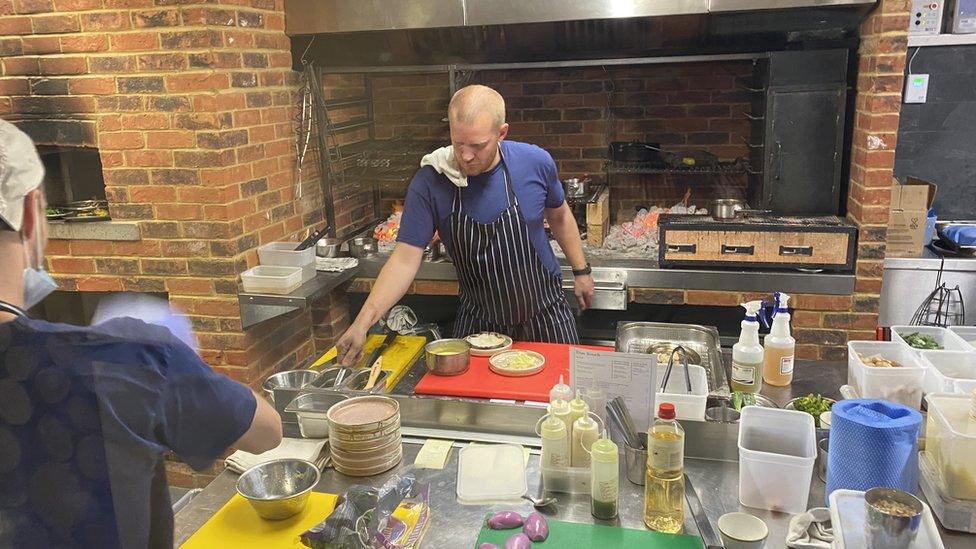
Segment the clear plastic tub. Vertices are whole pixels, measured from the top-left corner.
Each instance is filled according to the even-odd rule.
[[[739,501],[743,506],[797,514],[806,510],[813,470],[817,452],[813,417],[805,412],[749,406],[742,409],[738,436],[739,458]]]
[[[976,353],[960,351],[921,351],[920,360],[927,370],[925,374],[923,387],[926,393],[966,393],[965,388],[976,384]]]
[[[658,389],[656,403],[668,402],[674,404],[676,416],[678,420],[704,421],[706,404],[708,393],[708,374],[704,367],[696,365],[688,365],[692,389],[691,393],[687,393],[687,387],[683,369],[679,364],[674,364],[664,392]],[[655,379],[663,380],[667,365],[658,363]]]
[[[475,504],[511,502],[518,502],[527,490],[525,474],[525,457],[521,446],[510,444],[470,444],[460,450],[456,488],[458,501],[463,504]]]
[[[848,346],[849,367],[848,372],[848,383],[856,389],[860,397],[887,400],[920,409],[924,378],[926,369],[920,362],[917,354],[902,342],[856,341],[849,341]],[[859,353],[867,358],[877,355],[899,363],[901,367],[875,367],[864,364],[859,357]]]
[[[954,326],[946,328],[963,340],[966,341],[969,346],[971,351],[976,351],[976,326]]]
[[[927,396],[928,410],[926,425],[926,451],[945,487],[947,496],[958,499],[976,501],[976,420],[969,416],[974,396],[957,394],[938,393]]]
[[[591,472],[589,467],[544,467],[541,468],[543,484],[546,491],[576,494],[590,494],[591,476]]]
[[[919,482],[920,488],[933,512],[945,529],[972,533],[976,533],[976,502],[956,499],[948,496],[940,478],[926,452],[921,452],[919,458],[919,465],[920,469]]]
[[[956,334],[944,328],[935,326],[903,326],[892,326],[890,329],[892,342],[898,342],[903,343],[917,353],[923,350],[913,348],[904,341],[903,337],[910,334],[917,333],[930,336],[941,346],[943,351],[968,351],[972,350],[970,345]]]
[[[298,267],[302,269],[302,284],[316,277],[315,258],[315,246],[299,251],[294,250],[298,243],[286,241],[281,242],[274,242],[261,246],[257,249],[260,265],[273,266]]]
[[[241,274],[244,291],[248,293],[285,294],[291,293],[300,287],[302,283],[302,269],[298,267],[265,266],[261,265],[248,270]]]

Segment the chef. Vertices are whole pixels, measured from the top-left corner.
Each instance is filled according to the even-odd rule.
[[[340,361],[346,365],[354,364],[360,357],[368,329],[404,295],[417,274],[426,248],[436,232],[445,244],[457,270],[460,292],[454,331],[456,338],[483,331],[502,332],[516,340],[567,343],[578,342],[575,320],[561,288],[561,270],[546,236],[545,222],[565,254],[574,274],[574,293],[580,307],[585,309],[594,295],[591,270],[583,255],[580,235],[557,174],[555,162],[546,151],[534,145],[505,140],[510,126],[505,121],[505,101],[497,91],[482,85],[470,85],[456,92],[448,107],[451,144],[424,157],[409,186],[395,248],[376,281],[358,316],[337,344]]]

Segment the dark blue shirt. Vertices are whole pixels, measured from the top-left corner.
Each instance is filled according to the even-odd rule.
[[[90,328],[62,325],[24,318],[0,324],[0,547],[173,547],[173,519],[162,456],[169,449],[195,468],[206,467],[249,429],[257,404],[249,388],[215,373],[190,349],[166,329],[128,318],[114,319]]]
[[[560,269],[544,229],[544,209],[561,207],[565,199],[564,191],[558,178],[555,163],[549,153],[535,145],[507,140],[501,142],[503,161],[509,169],[512,187],[518,199],[521,212],[528,225],[532,244],[543,263],[553,274],[560,275]],[[457,187],[444,176],[428,166],[419,170],[414,176],[408,188],[397,241],[424,249],[429,244],[436,229],[452,257],[454,253],[450,229],[452,206]],[[478,176],[468,177],[468,186],[460,189],[464,213],[481,223],[491,223],[509,206],[501,161],[495,168]]]

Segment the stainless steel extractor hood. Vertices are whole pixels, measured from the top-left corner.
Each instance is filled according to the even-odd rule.
[[[817,8],[874,4],[875,0],[402,0],[285,0],[286,33],[293,36],[309,34],[480,26],[665,16],[801,8]]]

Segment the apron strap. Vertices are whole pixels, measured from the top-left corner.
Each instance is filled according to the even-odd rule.
[[[0,300],[0,311],[6,312],[14,315],[20,317],[27,317],[27,313],[23,310],[11,304],[4,301]]]

